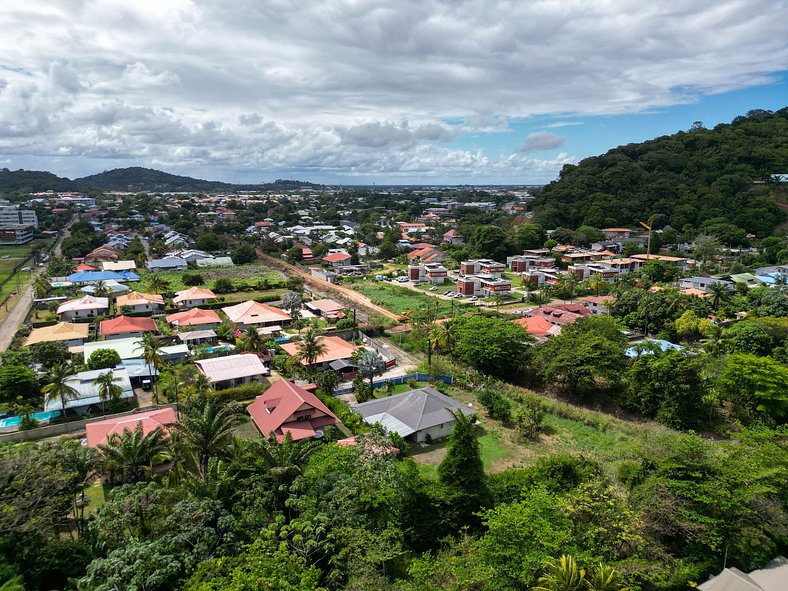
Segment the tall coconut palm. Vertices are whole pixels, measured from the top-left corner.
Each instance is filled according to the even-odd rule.
[[[114,433],[110,435],[106,443],[98,446],[103,455],[108,468],[112,470],[121,470],[124,480],[136,481],[141,480],[146,471],[151,471],[153,462],[157,459],[168,457],[169,445],[162,427],[157,427],[147,434],[143,434],[142,424],[138,424],[133,431],[126,429],[121,434]]]
[[[38,275],[35,279],[33,284],[34,296],[38,299],[45,298],[52,289],[52,286],[46,277],[42,275]]]
[[[79,397],[79,391],[68,382],[69,378],[73,375],[74,371],[73,366],[68,362],[63,362],[52,367],[50,371],[47,375],[48,384],[42,388],[42,392],[45,396],[46,403],[56,399],[60,401],[64,417],[66,417],[66,401]]]
[[[297,343],[297,360],[306,362],[309,372],[311,373],[318,358],[327,351],[327,347],[321,338],[314,329],[309,329],[302,335],[302,339]]]
[[[147,281],[147,286],[149,290],[154,293],[160,293],[165,291],[169,288],[169,284],[166,279],[155,273],[148,276]]]
[[[102,402],[102,413],[105,413],[105,409],[107,401],[113,403],[120,399],[123,390],[119,383],[121,379],[115,376],[111,370],[101,374],[95,379],[95,383],[98,388],[98,395]]]
[[[713,310],[717,311],[723,303],[729,301],[731,294],[726,283],[718,282],[713,282],[708,287],[708,292],[710,295],[711,303]]]
[[[81,445],[78,441],[67,441],[58,449],[58,463],[69,474],[73,487],[72,509],[78,534],[84,533],[86,523],[84,518],[85,498],[85,490],[98,473],[100,462],[100,456],[96,449]]]
[[[141,352],[143,358],[148,366],[149,371],[152,380],[155,404],[159,404],[158,395],[157,375],[159,369],[163,364],[163,360],[161,355],[162,343],[152,332],[147,332],[143,334],[141,344],[134,350]]]
[[[110,296],[112,292],[107,285],[105,281],[101,280],[97,280],[94,285],[93,294],[96,297],[106,297]]]
[[[593,290],[596,296],[599,297],[600,291],[606,287],[606,283],[599,274],[595,274],[588,280],[588,284],[589,288]]]
[[[180,443],[193,454],[200,478],[207,479],[209,463],[210,459],[226,452],[232,442],[233,429],[239,421],[239,408],[235,405],[222,403],[219,399],[214,396],[201,395],[193,398],[185,407],[181,415],[181,420],[175,427]]]
[[[240,339],[240,349],[243,351],[257,353],[265,351],[267,348],[267,338],[260,334],[257,328],[251,326],[245,330]]]
[[[206,375],[202,373],[198,373],[194,380],[190,385],[194,393],[198,396],[203,396],[208,394],[213,391],[213,386],[209,379]]]
[[[574,559],[570,556],[562,555],[559,560],[549,560],[545,567],[544,574],[538,580],[538,586],[534,587],[532,591],[580,591],[585,588],[585,570],[579,569]]]
[[[443,352],[451,352],[453,347],[454,329],[454,323],[450,320],[447,321],[435,323],[430,331],[429,337],[435,348]]]

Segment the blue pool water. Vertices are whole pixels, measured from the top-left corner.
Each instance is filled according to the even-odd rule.
[[[43,412],[33,413],[30,417],[40,422],[47,421],[60,415],[60,411],[52,411],[48,412]],[[11,427],[19,425],[23,417],[19,416],[4,418],[0,420],[0,427]]]
[[[206,350],[209,354],[211,353],[223,351],[229,351],[233,349],[234,348],[230,345],[217,345],[219,346],[215,346],[207,348]]]

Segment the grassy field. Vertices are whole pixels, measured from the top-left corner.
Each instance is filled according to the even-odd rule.
[[[562,453],[587,456],[597,460],[611,470],[622,460],[634,458],[638,449],[643,446],[649,433],[665,428],[626,422],[595,411],[571,407],[562,403],[547,401],[543,424],[543,432],[537,440],[525,442],[519,439],[513,429],[487,417],[480,407],[474,394],[457,388],[451,388],[450,396],[465,403],[472,403],[479,411],[481,453],[486,471],[495,472],[512,467],[527,467],[541,457]],[[410,453],[424,475],[434,477],[438,466],[445,454],[445,440],[422,449],[416,448]]]
[[[437,310],[437,317],[445,317],[450,315],[452,310],[451,301],[437,298],[430,295],[386,282],[378,282],[370,283],[355,283],[352,288],[368,297],[373,303],[383,307],[397,314],[402,314],[408,311],[427,306]],[[454,307],[455,311],[462,309],[463,304],[455,303]]]
[[[271,287],[276,287],[284,281],[279,273],[264,265],[254,263],[227,268],[205,269],[199,269],[183,271],[156,271],[155,274],[167,281],[172,291],[183,290],[189,288],[183,282],[183,274],[200,275],[204,280],[203,287],[212,287],[214,280],[221,278],[227,278],[231,280],[236,288],[242,288],[248,285],[254,285],[265,279]],[[141,280],[144,285],[147,278],[154,274],[145,270],[141,270]]]

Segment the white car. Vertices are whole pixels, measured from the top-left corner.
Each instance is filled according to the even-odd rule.
[[[433,286],[429,288],[429,291],[432,292],[437,291],[437,287],[435,286]]]
[[[478,298],[477,296],[471,296],[470,298],[469,296],[469,301],[474,302],[475,302],[479,299]]]
[[[403,283],[408,282],[409,280],[407,277],[403,276],[402,277],[398,277],[397,280],[398,282]]]

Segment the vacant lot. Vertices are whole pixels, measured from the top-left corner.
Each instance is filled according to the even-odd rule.
[[[440,299],[424,293],[386,282],[359,282],[352,285],[353,289],[367,296],[372,302],[397,314],[403,314],[408,311],[424,307],[429,307],[437,312],[437,317],[448,317],[452,311],[452,304],[450,300]],[[463,304],[455,303],[453,310],[457,311],[463,308]]]
[[[221,278],[231,279],[235,288],[242,289],[247,286],[259,287],[259,285],[267,283],[269,287],[278,287],[285,281],[279,273],[264,265],[258,264],[248,264],[225,268],[205,269],[198,269],[183,271],[156,271],[155,274],[168,282],[170,290],[175,291],[183,290],[189,288],[183,282],[183,275],[200,275],[203,279],[202,287],[212,287],[215,280]],[[143,283],[154,273],[143,270],[141,276]]]

